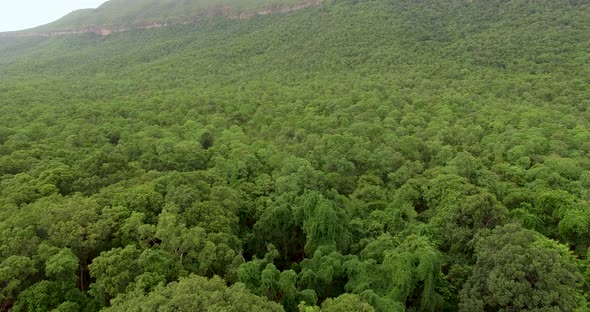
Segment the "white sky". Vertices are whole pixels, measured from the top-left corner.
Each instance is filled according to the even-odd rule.
[[[0,32],[7,31],[22,30],[42,25],[54,21],[75,10],[86,8],[95,8],[108,0],[0,0]]]

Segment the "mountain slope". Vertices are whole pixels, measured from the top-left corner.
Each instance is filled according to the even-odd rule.
[[[238,304],[267,307],[274,311],[463,311],[522,310],[583,311],[589,292],[588,257],[590,218],[590,6],[587,1],[344,0],[327,2],[288,14],[259,16],[248,19],[208,19],[156,29],[132,30],[103,37],[90,34],[52,38],[0,38],[0,310],[18,311],[155,309],[159,306],[222,309]],[[205,291],[187,294],[195,287]]]
[[[209,17],[222,16],[233,18],[238,18],[248,16],[252,14],[276,11],[287,11],[294,6],[298,7],[316,4],[317,1],[287,0],[241,0],[237,1],[201,0],[110,0],[96,9],[86,9],[73,12],[54,22],[30,30],[27,32],[38,33],[53,31],[68,31],[99,28],[132,27],[140,28],[144,25],[159,25],[185,23]]]

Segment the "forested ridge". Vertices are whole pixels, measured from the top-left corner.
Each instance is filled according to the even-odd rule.
[[[586,0],[333,0],[296,12],[237,20],[215,18],[153,30],[136,30],[103,37],[91,34],[53,38],[0,38],[0,311],[284,311],[307,312],[384,311],[588,311],[590,272],[590,3]]]
[[[51,37],[91,32],[102,35],[106,35],[116,32],[122,32],[134,29],[151,29],[180,24],[188,24],[207,19],[223,17],[225,18],[240,19],[250,18],[257,15],[266,15],[274,13],[286,13],[317,4],[322,0],[185,0],[110,0],[95,9],[83,9],[75,11],[51,23],[23,31],[0,33],[0,36],[42,36]]]

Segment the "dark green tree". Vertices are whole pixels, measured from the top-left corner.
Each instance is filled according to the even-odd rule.
[[[532,231],[524,229],[516,224],[508,224],[481,235],[476,241],[476,254],[477,260],[471,276],[467,281],[461,293],[460,311],[510,310],[529,311],[575,311],[579,308],[585,307],[585,300],[579,287],[582,277],[576,265],[574,258],[565,247],[553,241],[547,239]]]

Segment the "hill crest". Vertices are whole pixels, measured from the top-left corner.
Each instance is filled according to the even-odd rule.
[[[181,24],[191,24],[207,18],[220,17],[231,19],[244,19],[273,14],[284,14],[320,4],[322,0],[285,0],[281,3],[269,3],[265,6],[242,6],[232,7],[228,5],[218,4],[200,7],[183,16],[176,16],[172,15],[160,18],[148,17],[141,18],[137,16],[143,13],[136,11],[128,14],[136,15],[135,18],[119,17],[114,19],[114,22],[86,24],[96,20],[98,16],[104,15],[104,7],[115,1],[111,0],[96,9],[83,9],[74,11],[54,22],[27,30],[7,32],[0,32],[0,37],[55,37],[91,33],[102,36],[133,30],[152,29]]]

